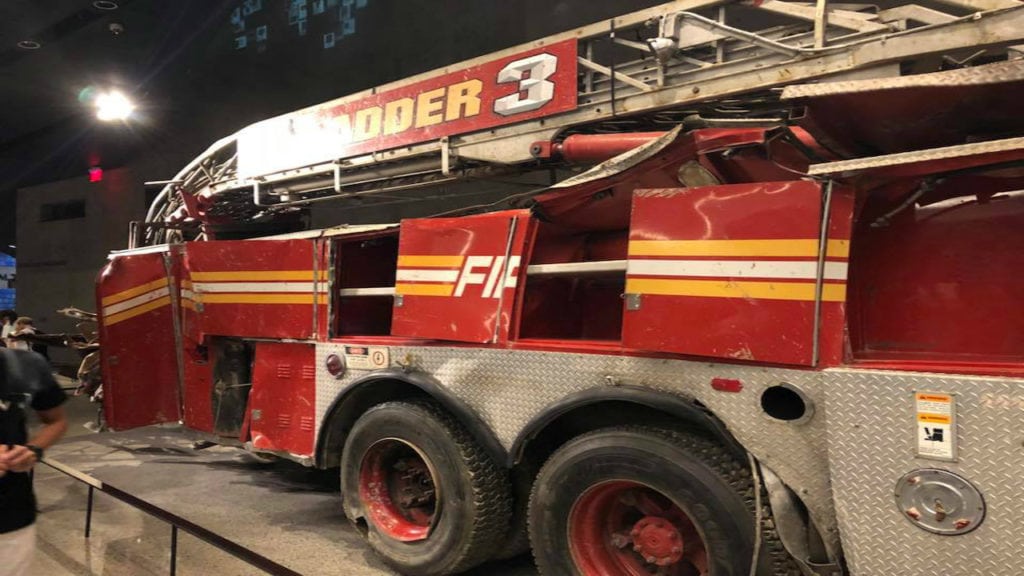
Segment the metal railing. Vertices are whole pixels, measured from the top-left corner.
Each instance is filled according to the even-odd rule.
[[[284,576],[301,576],[299,572],[290,569],[252,550],[162,508],[80,471],[52,459],[44,459],[42,463],[88,486],[88,495],[85,526],[85,537],[90,538],[94,496],[94,492],[98,490],[115,498],[171,526],[170,561],[170,575],[175,576],[177,567],[177,546],[179,529],[269,574]]]

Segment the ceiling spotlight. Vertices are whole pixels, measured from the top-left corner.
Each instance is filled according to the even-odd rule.
[[[22,40],[17,43],[18,47],[25,50],[35,50],[40,49],[41,45],[38,41],[32,40]]]
[[[96,97],[95,104],[97,111],[97,118],[103,121],[126,120],[131,114],[136,107],[123,93],[116,91],[111,91],[106,93],[101,94]]]
[[[99,10],[104,10],[109,11],[118,9],[119,6],[117,2],[109,0],[97,0],[92,3],[93,7]]]

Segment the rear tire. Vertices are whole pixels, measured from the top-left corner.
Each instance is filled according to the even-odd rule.
[[[358,419],[346,440],[341,465],[341,485],[346,516],[359,526],[365,522],[368,543],[390,565],[404,574],[420,576],[450,574],[466,570],[488,559],[500,544],[508,528],[511,500],[507,473],[498,467],[457,421],[432,401],[388,402],[370,409]]]
[[[662,429],[629,427],[604,429],[575,438],[554,453],[537,476],[530,501],[529,520],[530,541],[539,567],[544,575],[637,576],[656,573],[677,576],[748,576],[755,543],[754,488],[747,464],[717,443],[702,437]],[[758,574],[773,573],[774,553],[762,544]]]

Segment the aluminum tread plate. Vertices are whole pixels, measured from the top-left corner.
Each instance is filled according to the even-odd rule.
[[[991,64],[923,74],[893,77],[833,82],[825,81],[813,84],[799,84],[787,86],[783,89],[781,99],[789,100],[837,95],[923,87],[949,87],[1006,83],[1024,80],[1024,60],[1012,60]]]
[[[1024,381],[1000,378],[983,378],[857,370],[831,370],[826,373],[829,384],[826,403],[829,415],[828,444],[836,510],[847,560],[854,576],[1018,576],[1024,573],[1024,500],[1021,496],[1024,473],[1024,434],[1020,427],[1024,410]],[[893,495],[897,480],[910,470],[932,467],[949,470],[964,476],[983,493],[988,513],[978,530],[960,536],[941,536],[920,530],[898,512]],[[953,463],[915,458],[915,412],[913,394],[915,390],[951,393],[957,397],[957,432],[959,436],[959,462]]]
[[[715,413],[746,448],[800,494],[817,523],[825,530],[831,545],[838,542],[828,474],[826,432],[821,373],[807,371],[598,354],[587,354],[494,349],[390,346],[390,361],[408,363],[416,370],[431,375],[469,405],[494,432],[506,450],[511,447],[519,433],[535,415],[571,394],[616,383],[641,386],[697,399]],[[798,385],[817,406],[817,414],[805,423],[796,425],[765,417],[760,407],[760,394],[765,388],[782,382]],[[369,373],[352,369],[339,381],[327,374],[324,360],[330,353],[343,354],[341,344],[323,343],[317,345],[317,383],[316,412],[318,427],[334,399],[350,382]],[[710,387],[711,378],[738,378],[744,385],[741,393],[717,392]]]
[[[1019,137],[992,141],[966,144],[879,156],[846,160],[812,165],[808,170],[808,175],[819,175],[847,174],[858,171],[932,161],[1019,150],[1024,148],[1024,137]]]

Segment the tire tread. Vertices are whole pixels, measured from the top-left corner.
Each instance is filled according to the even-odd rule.
[[[626,432],[656,437],[686,452],[709,468],[739,496],[753,518],[756,508],[755,487],[748,464],[740,459],[736,454],[717,441],[689,430],[685,432],[663,428],[633,425],[604,428],[583,434],[570,441],[575,442],[584,440],[589,437],[610,432]],[[798,576],[802,573],[782,544],[775,527],[767,497],[762,486],[762,513],[761,530],[762,554],[768,554],[771,576]],[[531,504],[537,492],[536,487],[531,494]],[[552,462],[550,457],[545,468]],[[538,476],[545,474],[543,468]]]
[[[401,406],[421,412],[423,416],[434,420],[447,430],[448,438],[458,451],[467,467],[476,517],[471,534],[468,539],[469,543],[458,558],[447,566],[444,573],[457,573],[467,570],[488,560],[502,543],[507,532],[512,508],[511,490],[507,472],[499,467],[480,445],[473,438],[466,428],[435,402],[423,399],[385,402],[368,411]]]

